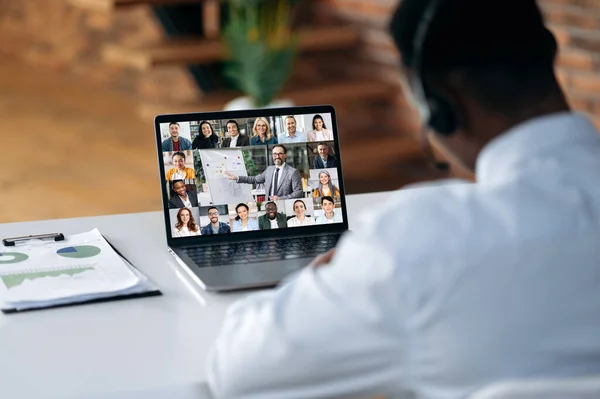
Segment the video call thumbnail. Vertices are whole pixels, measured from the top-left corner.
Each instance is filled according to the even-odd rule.
[[[331,116],[327,114],[288,115],[218,120],[160,123],[161,143],[163,155],[165,189],[167,194],[172,238],[310,226],[342,222],[341,195]]]

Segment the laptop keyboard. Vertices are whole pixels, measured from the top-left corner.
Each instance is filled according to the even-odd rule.
[[[300,258],[310,258],[327,251],[336,245],[342,234],[337,233],[323,236],[302,237],[279,239],[274,239],[250,242],[219,244],[211,246],[203,246],[183,247],[182,250],[200,267],[208,267],[235,264],[253,263]]]

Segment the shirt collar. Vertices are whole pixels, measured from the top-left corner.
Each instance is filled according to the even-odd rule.
[[[598,145],[600,138],[596,129],[589,117],[579,112],[565,111],[532,119],[517,125],[490,141],[483,149],[479,155],[476,164],[476,174],[478,183],[488,184],[499,183],[519,174],[527,163],[545,153],[561,153],[567,146],[580,145],[587,142]]]

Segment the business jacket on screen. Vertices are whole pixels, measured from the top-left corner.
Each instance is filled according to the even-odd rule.
[[[263,215],[258,218],[258,222],[260,230],[271,229],[271,224],[269,219],[267,215],[265,215],[267,214]],[[287,219],[286,215],[281,213],[276,213],[276,217],[278,228],[286,228],[287,226]]]
[[[243,135],[239,134],[237,139],[236,146],[237,147],[249,146],[250,144],[250,140],[248,136],[247,135]],[[232,138],[228,137],[224,139],[222,143],[221,148],[229,148],[230,146],[231,139]]]
[[[326,162],[323,162],[323,159],[319,156],[315,157],[313,164],[313,165],[315,169],[319,169],[332,168],[337,166],[337,160],[335,156],[329,155]]]
[[[281,199],[302,198],[303,196],[302,182],[300,174],[296,169],[286,164],[281,170],[277,190],[275,193],[271,193],[271,187],[276,167],[277,166],[268,166],[264,172],[256,176],[239,176],[237,181],[240,183],[245,183],[252,184],[257,183],[265,185],[265,193],[267,198],[273,195],[279,196]]]
[[[184,151],[192,149],[192,145],[191,141],[185,138],[180,136],[179,139],[180,147],[179,151]],[[163,141],[162,144],[162,151],[164,151],[169,152],[174,151],[172,138],[169,137],[169,138]]]
[[[184,205],[182,199],[178,196],[180,195],[175,194],[171,199],[169,203],[170,208],[175,208],[179,209],[184,207]],[[199,207],[197,191],[187,191],[188,198],[192,205],[192,207]]]
[[[330,130],[326,129],[323,129],[322,132],[323,136],[323,140],[321,141],[329,141],[333,140],[333,134]],[[318,131],[314,130],[307,133],[307,139],[310,143],[311,142],[317,141],[317,132]]]

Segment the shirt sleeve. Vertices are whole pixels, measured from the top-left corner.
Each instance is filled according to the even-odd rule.
[[[234,304],[229,308],[219,336],[207,360],[207,373],[209,385],[218,398],[318,398],[349,395],[391,395],[402,382],[405,341],[403,305],[393,258],[374,235],[347,235],[342,240],[331,264],[318,268],[305,268],[276,289],[251,295]]]

